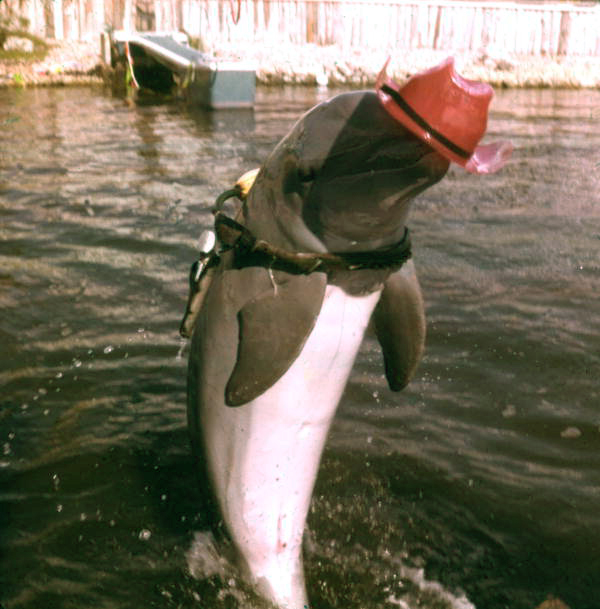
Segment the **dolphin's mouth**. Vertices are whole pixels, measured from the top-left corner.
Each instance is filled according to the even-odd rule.
[[[392,141],[383,146],[378,146],[365,160],[366,167],[371,171],[385,171],[403,168],[421,163],[426,156],[439,154],[435,150],[428,146],[418,142],[418,146],[412,146],[408,154],[405,146],[399,146],[397,141]]]
[[[372,176],[377,173],[404,172],[418,166],[421,174],[423,168],[431,168],[435,173],[437,168],[447,166],[447,161],[435,150],[416,138],[404,139],[400,144],[397,137],[390,137],[382,143],[380,139],[373,138],[373,141],[343,148],[344,150],[332,151],[322,163],[317,162],[310,167],[299,172],[300,181],[304,183],[324,180],[328,181],[351,176]]]
[[[387,137],[383,142],[371,140],[361,145],[347,147],[328,156],[321,167],[302,172],[299,187],[303,200],[303,219],[308,228],[330,248],[341,249],[385,244],[393,241],[403,229],[407,217],[410,201],[421,192],[441,179],[448,169],[449,162],[432,148],[411,135],[400,140],[396,137]]]

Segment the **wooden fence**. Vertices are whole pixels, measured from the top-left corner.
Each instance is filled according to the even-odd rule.
[[[108,27],[118,29],[130,27],[142,30],[183,30],[191,36],[201,38],[208,47],[215,48],[228,43],[275,45],[289,43],[299,44],[338,45],[344,47],[406,49],[424,48],[457,51],[501,50],[508,53],[535,55],[561,55],[600,56],[600,1],[593,4],[494,2],[435,0],[242,0],[239,21],[235,23],[230,0],[24,0],[20,13],[29,20],[30,31],[50,38],[93,39]]]

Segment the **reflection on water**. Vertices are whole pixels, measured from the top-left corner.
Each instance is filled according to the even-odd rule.
[[[429,320],[427,354],[414,383],[399,396],[386,390],[379,351],[373,336],[367,337],[330,438],[310,514],[306,563],[310,594],[315,608],[458,607],[533,609],[552,593],[576,609],[600,607],[600,426],[598,376],[600,372],[600,311],[596,300],[600,276],[600,91],[500,91],[494,101],[489,140],[511,137],[517,148],[513,160],[499,175],[475,177],[456,169],[416,202],[412,216],[414,253],[425,295]],[[332,93],[310,89],[262,89],[255,111],[205,112],[147,102],[134,107],[97,89],[0,90],[0,342],[0,601],[6,609],[52,607],[257,607],[257,602],[204,538],[208,520],[205,492],[192,467],[185,428],[185,346],[176,334],[185,299],[187,273],[201,229],[211,223],[209,208],[216,195],[247,169],[258,165],[301,112]]]

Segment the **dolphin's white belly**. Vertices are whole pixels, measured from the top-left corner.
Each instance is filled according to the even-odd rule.
[[[376,292],[363,296],[350,296],[336,286],[327,286],[324,302],[316,323],[299,356],[277,383],[255,400],[240,407],[205,408],[200,415],[207,459],[225,524],[245,564],[246,574],[265,595],[282,607],[302,609],[307,605],[301,555],[302,535],[323,447],[338,403],[344,389],[369,320],[380,294]]]

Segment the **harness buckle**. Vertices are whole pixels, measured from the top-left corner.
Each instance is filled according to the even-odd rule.
[[[198,283],[204,273],[207,266],[210,261],[216,254],[215,252],[216,238],[214,231],[210,230],[204,230],[199,239],[200,250],[198,259],[192,265],[190,273],[190,288],[193,283]]]
[[[189,293],[186,308],[180,327],[180,335],[188,339],[191,335],[199,312],[216,267],[219,261],[219,256],[215,249],[217,241],[214,231],[210,230],[205,230],[201,235],[199,243],[200,249],[198,258],[191,266],[189,277]]]

